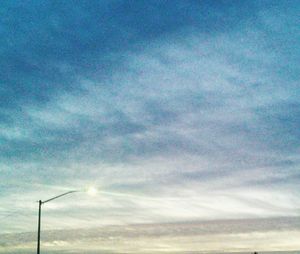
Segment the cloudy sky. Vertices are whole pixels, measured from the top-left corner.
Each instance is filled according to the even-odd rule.
[[[255,247],[259,250],[299,250],[300,220],[300,87],[299,82],[300,30],[299,21],[300,1],[204,1],[149,0],[74,1],[3,0],[0,6],[0,253],[34,253],[35,246],[38,200],[44,200],[70,190],[83,190],[94,185],[99,191],[93,198],[82,191],[43,205],[42,236],[42,247],[52,253],[80,253],[88,250],[92,253],[148,253],[194,251],[250,251]]]

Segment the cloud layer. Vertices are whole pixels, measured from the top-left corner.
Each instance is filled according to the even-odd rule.
[[[282,217],[284,218],[268,219],[236,220],[226,220],[203,222],[156,224],[146,224],[121,226],[110,226],[99,228],[77,230],[45,231],[43,235],[43,250],[47,253],[53,253],[50,251],[58,251],[61,253],[78,253],[83,250],[86,253],[154,253],[185,253],[190,250],[193,253],[213,252],[220,251],[248,252],[254,249],[261,251],[291,251],[296,250],[299,246],[298,239],[300,232],[299,218],[294,218]],[[17,253],[20,248],[24,251],[32,249],[35,244],[35,234],[25,233],[12,235],[1,235],[0,245],[5,248],[5,253]],[[268,242],[267,246],[264,244]]]

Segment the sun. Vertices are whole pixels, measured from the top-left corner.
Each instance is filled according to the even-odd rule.
[[[95,196],[97,193],[98,192],[96,188],[94,187],[89,187],[87,190],[88,195],[93,196]]]

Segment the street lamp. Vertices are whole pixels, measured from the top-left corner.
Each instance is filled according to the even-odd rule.
[[[42,205],[49,202],[53,200],[64,196],[72,193],[81,192],[80,190],[72,190],[56,196],[52,198],[48,199],[44,201],[40,200],[38,201],[39,205],[38,218],[38,231],[37,248],[37,254],[40,254],[40,241],[41,223],[41,211]],[[89,187],[86,191],[89,195],[94,195],[97,193],[97,189],[93,187]]]

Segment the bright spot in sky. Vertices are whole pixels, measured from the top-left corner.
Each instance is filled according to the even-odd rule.
[[[97,193],[98,192],[96,188],[94,187],[90,187],[87,189],[87,193],[91,196],[95,196]]]

